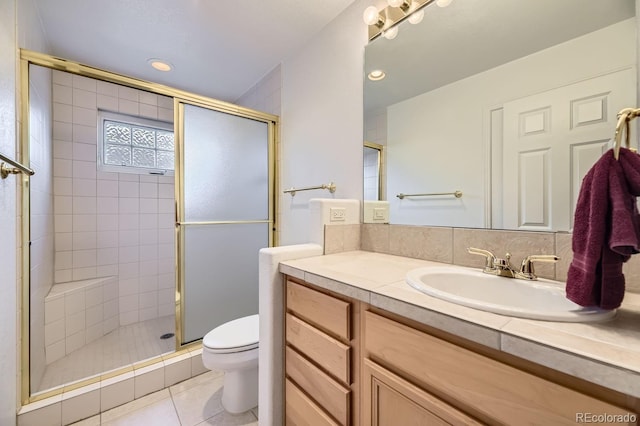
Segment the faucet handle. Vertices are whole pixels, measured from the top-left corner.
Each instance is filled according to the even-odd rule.
[[[485,265],[485,270],[490,269],[494,269],[495,265],[496,257],[489,251],[482,249],[472,247],[468,247],[467,250],[469,254],[480,255],[485,256],[486,260]]]
[[[536,279],[534,271],[534,262],[541,262],[554,263],[561,259],[555,255],[531,255],[524,258],[521,265],[520,274],[528,279]]]
[[[504,259],[500,258],[496,258],[493,263],[494,263],[494,267],[497,267],[507,269],[511,269],[511,265],[510,262],[511,254],[507,252]]]

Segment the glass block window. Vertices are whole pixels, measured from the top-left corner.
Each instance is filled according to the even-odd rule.
[[[175,142],[172,123],[170,123],[103,111],[99,112],[99,160],[100,170],[133,173],[172,174],[174,167]]]

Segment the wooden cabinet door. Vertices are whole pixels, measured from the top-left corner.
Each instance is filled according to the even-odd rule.
[[[401,425],[405,426],[476,425],[481,424],[435,397],[368,359],[363,359],[363,382],[364,386],[362,402],[363,406],[362,416],[363,424],[375,426],[394,426]]]
[[[491,424],[506,425],[576,425],[576,413],[589,412],[625,416],[629,411],[596,398],[454,344],[377,314],[367,311],[365,315],[364,340],[368,356],[388,368],[434,391],[443,398],[478,419]]]

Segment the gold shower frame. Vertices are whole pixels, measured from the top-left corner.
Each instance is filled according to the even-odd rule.
[[[385,146],[377,143],[364,141],[363,147],[368,148],[374,149],[378,151],[378,160],[377,164],[378,176],[378,200],[385,200],[386,196],[385,171],[386,160],[385,158],[386,154],[385,150]]]
[[[198,345],[200,341],[182,344],[182,315],[184,311],[182,295],[184,291],[184,237],[178,224],[183,216],[184,198],[182,156],[184,149],[184,121],[181,113],[182,105],[189,104],[267,123],[268,127],[269,183],[269,219],[263,222],[270,223],[269,238],[269,246],[277,246],[279,233],[276,228],[276,220],[278,208],[278,198],[277,193],[278,177],[276,169],[279,140],[279,116],[270,114],[163,85],[114,73],[72,61],[20,48],[20,93],[19,124],[20,161],[28,167],[30,163],[29,145],[29,65],[36,65],[117,84],[158,94],[172,97],[174,101],[174,131],[176,144],[175,195],[176,224],[175,229],[175,260],[176,282],[175,292],[176,346],[174,353],[135,363],[105,374],[82,380],[32,396],[30,386],[30,365],[29,361],[30,341],[30,255],[28,248],[30,237],[30,227],[29,176],[21,173],[20,194],[22,205],[20,232],[21,262],[21,284],[19,290],[19,298],[21,307],[20,320],[20,396],[22,405],[24,405],[79,388],[128,372],[134,369],[160,362],[169,357],[177,356],[188,352],[190,348]]]

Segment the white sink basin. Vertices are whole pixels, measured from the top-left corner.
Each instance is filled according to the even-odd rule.
[[[429,295],[454,303],[482,310],[510,316],[540,320],[574,322],[587,322],[602,321],[613,317],[616,311],[582,307],[565,298],[564,284],[556,281],[541,279],[531,281],[494,276],[475,269],[459,267],[427,267],[410,270],[406,276],[406,282],[415,289]]]

